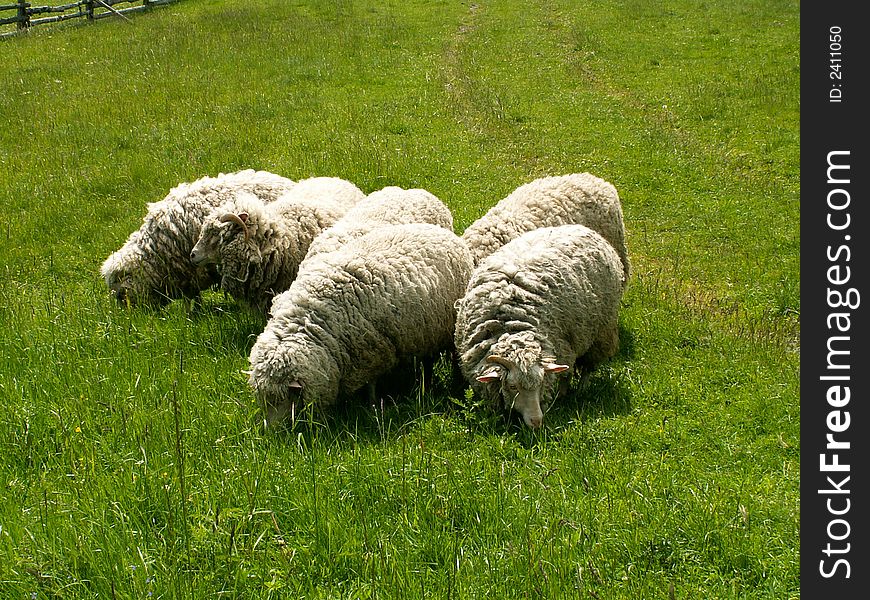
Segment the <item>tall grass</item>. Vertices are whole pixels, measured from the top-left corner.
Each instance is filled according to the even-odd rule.
[[[317,1],[240,3],[212,0],[185,2],[125,21],[47,26],[0,44],[0,257],[0,529],[0,598],[287,598],[799,598],[799,401],[798,3],[745,0],[722,7],[694,2],[427,2]],[[623,199],[633,272],[621,313],[621,353],[549,413],[543,430],[533,435],[519,420],[477,412],[468,398],[451,396],[446,381],[371,405],[341,407],[277,433],[263,434],[242,370],[264,319],[213,291],[195,311],[179,302],[161,310],[125,310],[113,305],[98,275],[99,265],[141,222],[145,207],[181,181],[252,166],[289,176],[338,175],[369,192],[389,184],[427,188],[449,203],[460,231],[519,184],[545,174],[590,171],[615,183]]]

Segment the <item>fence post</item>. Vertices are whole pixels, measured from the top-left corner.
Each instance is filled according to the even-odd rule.
[[[25,0],[17,0],[17,14],[18,18],[17,27],[18,31],[30,27],[30,15],[28,9],[31,5],[30,3]]]
[[[86,19],[89,21],[94,21],[94,0],[85,0],[84,4],[85,4]]]

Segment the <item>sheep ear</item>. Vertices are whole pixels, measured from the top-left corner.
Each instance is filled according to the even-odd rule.
[[[568,365],[557,364],[551,363],[547,363],[543,365],[545,373],[557,373],[565,371],[569,369]]]
[[[476,378],[478,382],[487,383],[501,379],[501,375],[498,369],[493,368],[486,372]]]
[[[244,223],[246,223],[250,215],[246,212],[241,212],[236,216],[238,216],[240,220]]]

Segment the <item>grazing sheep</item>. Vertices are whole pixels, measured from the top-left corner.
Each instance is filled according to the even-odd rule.
[[[195,265],[190,261],[190,252],[198,238],[203,220],[212,209],[241,191],[249,192],[265,201],[271,201],[291,189],[296,184],[291,180],[269,172],[248,170],[203,178],[174,187],[163,200],[148,204],[148,211],[140,228],[132,233],[124,245],[106,259],[101,268],[101,274],[110,290],[123,305],[162,304],[178,297],[196,298],[200,292],[214,284],[216,280],[214,269]]]
[[[341,218],[352,204],[366,195],[353,184],[342,179],[320,177],[301,181],[291,190],[272,203],[267,204],[251,194],[237,194],[235,198],[214,209],[205,220],[199,239],[191,251],[191,261],[198,265],[215,264],[220,276],[221,288],[235,298],[261,310],[266,310],[274,295],[286,289],[295,278],[300,264],[314,238]]]
[[[389,186],[372,193],[352,207],[340,220],[317,237],[311,244],[308,251],[308,256],[335,250],[350,240],[361,236],[378,227],[386,225],[413,223],[431,223],[453,231],[453,221],[452,214],[447,206],[434,195],[423,189],[406,189],[395,186]]]
[[[485,214],[466,228],[462,235],[472,253],[476,265],[486,257],[508,242],[526,232],[537,228],[571,224],[585,225],[597,232],[614,247],[623,263],[627,282],[629,269],[622,209],[620,199],[614,186],[606,181],[588,173],[580,173],[540,178],[520,186],[496,204]]]
[[[457,303],[456,345],[463,374],[476,394],[494,406],[501,403],[520,412],[526,424],[533,428],[540,427],[543,417],[541,405],[554,397],[556,373],[566,372],[575,365],[593,367],[617,353],[619,343],[617,323],[625,276],[622,261],[614,249],[602,236],[582,224],[535,229],[511,241],[483,260],[473,271],[465,294]],[[560,393],[567,390],[567,374],[561,377]]]
[[[274,298],[269,321],[251,349],[249,382],[262,404],[267,424],[275,423],[305,407],[326,406],[376,380],[404,359],[432,356],[452,348],[456,301],[461,297],[472,268],[469,250],[456,234],[432,223],[383,226],[335,250],[307,259],[290,288]]]
[[[247,228],[244,223],[248,216],[236,217],[244,212],[237,206],[236,200],[241,199],[243,204],[252,201],[250,197],[243,194],[237,198],[233,196],[225,199],[225,204],[211,209],[205,219],[198,239],[191,252],[191,259],[195,264],[206,265],[219,263],[221,248],[228,242],[227,237],[235,238],[235,233],[243,233]],[[289,190],[278,198],[284,203],[310,207],[323,206],[343,214],[361,200],[365,198],[365,194],[354,184],[338,177],[313,177],[299,181]],[[236,223],[240,228],[235,230],[227,223]]]

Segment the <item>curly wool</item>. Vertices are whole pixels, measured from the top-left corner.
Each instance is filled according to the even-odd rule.
[[[476,265],[503,245],[525,233],[538,228],[572,224],[584,225],[596,231],[614,247],[623,263],[627,281],[629,270],[629,265],[621,203],[616,188],[607,181],[588,173],[577,173],[565,175],[540,178],[520,186],[496,204],[485,214],[466,228],[462,235],[471,250]]]
[[[462,295],[472,268],[468,249],[455,233],[429,223],[385,226],[353,240],[334,252],[320,254],[306,261],[289,289],[274,298],[269,321],[251,349],[249,382],[264,407],[268,423],[274,423],[297,408],[330,405],[340,396],[352,393],[390,370],[403,358],[432,356],[451,348],[455,321],[454,303]]]
[[[261,310],[267,310],[274,295],[287,289],[295,278],[301,262],[314,238],[344,215],[347,205],[333,201],[332,196],[318,197],[312,193],[296,194],[295,189],[268,205],[250,194],[242,195],[212,211],[205,221],[201,235],[192,253],[196,261],[204,263],[213,257],[220,275],[221,288],[233,297]],[[245,215],[245,231],[235,222],[222,220],[226,214]]]
[[[432,223],[453,232],[453,217],[448,207],[432,193],[420,188],[406,189],[396,186],[388,186],[370,194],[347,211],[343,217],[314,240],[309,248],[307,256],[313,256],[321,253],[334,251],[351,240],[362,236],[381,226],[414,223]]]
[[[327,213],[338,213],[340,217],[366,196],[355,184],[337,177],[312,177],[301,180],[279,198],[279,204],[283,205],[288,222],[284,224],[292,229],[293,225],[289,220],[295,217],[306,218],[307,212],[322,207]],[[271,202],[259,203],[243,194],[227,198],[223,205],[213,208],[206,218],[197,241],[191,253],[191,258],[195,264],[218,264],[226,246],[245,231],[226,221],[227,216],[245,214],[250,211],[267,218],[263,205]],[[263,236],[269,236],[272,225],[262,220]],[[277,212],[273,211],[273,217],[282,217]],[[310,240],[305,242],[305,248],[309,244]],[[249,236],[251,228],[247,227]],[[327,227],[336,221],[332,220]]]
[[[240,196],[213,210],[207,218],[199,239],[192,252],[193,259],[198,263],[214,262],[220,275],[221,288],[235,298],[262,310],[266,310],[275,294],[287,289],[294,278],[312,240],[325,229],[333,224],[365,195],[355,184],[337,177],[313,177],[301,180],[290,190],[273,203],[267,204],[249,196]],[[223,221],[226,214],[245,215],[245,231],[237,223]]]
[[[504,403],[509,409],[517,397],[536,397],[539,404],[553,397],[557,378],[546,374],[546,365],[558,365],[568,370],[580,359],[593,365],[612,356],[618,349],[618,315],[625,279],[622,261],[610,244],[597,233],[582,224],[535,229],[511,241],[486,258],[474,269],[463,297],[457,304],[455,339],[462,372],[476,394],[493,405]],[[478,377],[495,372],[502,382],[479,382]],[[507,359],[499,364],[492,357]]]
[[[271,201],[291,189],[296,184],[291,180],[269,172],[248,170],[203,178],[174,187],[163,200],[148,204],[148,211],[140,228],[132,233],[122,247],[107,258],[101,267],[101,274],[110,290],[119,301],[133,305],[143,303],[162,303],[178,297],[194,297],[217,281],[215,271],[207,267],[194,265],[190,259],[190,252],[198,238],[203,220],[212,208],[222,203],[239,191],[249,192],[266,201]]]
[[[353,183],[343,178],[328,176],[317,176],[299,180],[292,190],[291,196],[293,200],[303,203],[312,204],[323,202],[328,200],[340,206],[346,211],[354,206],[365,197],[365,193]]]

